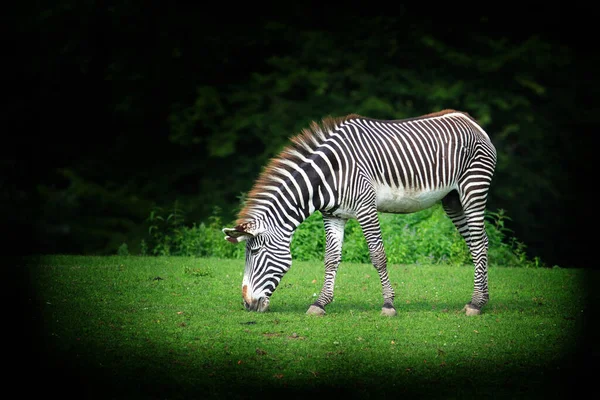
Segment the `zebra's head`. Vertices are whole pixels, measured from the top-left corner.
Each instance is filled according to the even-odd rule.
[[[245,270],[242,285],[242,295],[245,308],[249,311],[256,311],[263,312],[268,310],[270,297],[278,285],[282,277],[289,269],[292,261],[290,252],[288,235],[282,234],[276,230],[266,228],[258,221],[252,221],[237,225],[233,228],[224,228],[225,239],[233,243],[246,242]]]

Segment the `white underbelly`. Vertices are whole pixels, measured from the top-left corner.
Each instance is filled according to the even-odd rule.
[[[402,188],[395,188],[385,185],[376,185],[376,200],[377,210],[381,212],[392,213],[410,213],[420,211],[428,208],[432,206],[443,198],[454,188],[450,187],[436,190],[414,190]]]
[[[418,191],[401,188],[393,188],[386,185],[375,185],[376,193],[376,201],[377,211],[387,213],[411,213],[423,210],[429,208],[442,199],[455,188],[451,187],[436,190],[422,190]],[[356,210],[352,207],[347,207],[341,206],[332,213],[334,216],[347,219],[356,218]]]

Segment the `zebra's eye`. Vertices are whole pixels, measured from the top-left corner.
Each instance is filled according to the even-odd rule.
[[[250,249],[251,256],[252,254],[253,256],[257,254],[258,254],[258,253],[260,249],[261,248],[256,248],[254,249]]]

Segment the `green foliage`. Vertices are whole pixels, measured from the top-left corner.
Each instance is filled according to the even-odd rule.
[[[293,259],[302,260],[322,260],[324,256],[325,246],[325,236],[322,215],[318,212],[313,214],[308,218],[298,227],[294,233],[290,247]]]
[[[172,209],[169,213],[165,215],[165,211],[160,207],[154,207],[151,211],[149,216],[146,220],[148,224],[148,244],[152,250],[150,251],[154,255],[171,255],[172,248],[177,246],[181,238],[184,217],[183,212],[178,203],[179,202],[175,202]]]
[[[182,227],[179,239],[174,247],[174,254],[185,256],[208,257],[239,258],[243,258],[245,250],[245,246],[241,245],[234,245],[224,239],[224,235],[222,229],[224,226],[219,215],[218,208],[215,208],[213,215],[209,217],[208,223],[195,224],[191,227]]]
[[[122,243],[119,247],[117,251],[117,255],[122,256],[126,256],[130,254],[129,251],[127,243]]]
[[[380,213],[379,217],[387,256],[389,264],[471,264],[470,254],[465,242],[443,210],[440,204],[421,212],[409,214],[388,214]],[[182,212],[176,205],[170,215],[163,217],[157,209],[153,210],[148,218],[150,254],[204,257],[243,258],[245,248],[243,244],[233,245],[225,240],[221,230],[225,225],[221,217],[221,210],[216,206],[206,224],[202,222],[188,227],[183,224]],[[530,259],[525,252],[526,245],[509,235],[513,232],[505,226],[510,219],[503,210],[487,213],[486,228],[489,240],[489,255],[490,265],[530,267],[543,265],[539,259]],[[325,247],[325,237],[321,212],[312,215],[299,226],[295,232],[291,244],[291,252],[294,260],[307,261],[323,261]],[[343,262],[370,263],[370,258],[368,248],[361,229],[356,220],[349,220],[346,226],[342,257]]]
[[[486,231],[489,241],[489,255],[491,262],[499,265],[513,267],[519,266],[526,267],[545,267],[545,264],[541,261],[539,257],[530,258],[525,251],[526,245],[513,236],[513,231],[506,226],[506,222],[512,219],[506,215],[505,210],[500,209],[496,212],[490,211],[486,211]]]
[[[219,86],[203,85],[197,87],[195,101],[174,108],[170,116],[172,141],[184,145],[198,141],[203,141],[210,157],[221,158],[241,176],[247,173],[247,164],[236,161],[245,156],[249,144],[258,149],[252,157],[254,173],[285,145],[289,136],[326,115],[344,115],[352,112],[372,117],[389,119],[410,117],[446,108],[454,108],[470,112],[490,134],[499,152],[497,178],[492,189],[494,206],[520,198],[520,207],[511,207],[511,213],[534,224],[525,202],[541,200],[535,195],[557,197],[552,176],[560,175],[560,161],[563,149],[546,139],[552,129],[538,107],[552,93],[542,79],[549,73],[559,71],[566,66],[570,54],[563,48],[551,45],[538,36],[531,36],[520,42],[511,42],[504,38],[471,35],[459,47],[445,38],[416,26],[403,30],[404,22],[390,18],[366,19],[344,35],[336,36],[325,30],[300,29],[294,34],[298,40],[290,43],[285,39],[290,30],[285,24],[268,23],[263,29],[273,37],[271,45],[278,45],[280,40],[285,41],[284,49],[265,58],[263,67],[251,72],[245,82]],[[525,151],[528,157],[519,157]]]
[[[145,256],[149,255],[148,250],[148,246],[145,240],[143,239],[142,238],[140,245],[140,255]]]
[[[441,204],[420,212],[409,214],[379,214],[381,229],[389,264],[471,264],[471,257],[466,243],[443,210]],[[539,259],[529,259],[524,251],[525,245],[508,234],[513,233],[505,225],[509,218],[502,209],[497,212],[489,212],[486,225],[489,241],[489,259],[491,265],[532,267],[530,266],[543,266]],[[299,260],[320,260],[324,257],[325,240],[321,213],[315,213],[299,226],[294,235],[291,247],[293,258]],[[346,227],[342,256],[342,261],[360,263],[369,263],[370,259],[367,245],[359,225],[356,220],[349,220]]]
[[[164,18],[155,19],[131,2],[119,2],[97,17],[95,2],[58,1],[50,5],[41,2],[14,20],[25,37],[45,32],[40,43],[44,51],[29,51],[28,73],[39,78],[36,92],[40,97],[39,118],[65,135],[46,135],[35,140],[42,151],[30,160],[11,153],[4,164],[10,172],[3,188],[3,221],[17,218],[15,225],[30,227],[33,218],[37,223],[35,235],[45,252],[114,253],[126,241],[131,253],[166,254],[175,251],[167,240],[175,234],[164,219],[151,222],[165,235],[149,238],[143,222],[153,204],[167,209],[176,197],[187,210],[187,221],[206,221],[215,205],[222,207],[224,221],[233,218],[237,192],[247,192],[264,164],[288,142],[288,137],[306,127],[311,120],[354,113],[386,119],[415,116],[449,107],[467,111],[481,122],[498,150],[498,164],[489,202],[492,209],[505,208],[514,220],[514,228],[530,247],[514,246],[534,254],[561,254],[550,235],[576,225],[577,218],[551,218],[567,209],[581,209],[571,176],[590,163],[578,154],[595,135],[585,135],[598,118],[588,99],[597,98],[595,80],[596,58],[578,52],[587,46],[565,46],[563,35],[528,34],[521,30],[496,29],[506,24],[502,16],[469,16],[468,22],[458,22],[454,28],[443,22],[444,17],[404,10],[391,17],[361,17],[308,18],[292,12],[281,18],[249,18],[242,24],[203,20],[203,7],[171,7]],[[90,102],[80,100],[96,91],[81,89],[100,86],[110,93],[100,107],[89,107]],[[10,113],[19,126],[32,112],[23,101]],[[102,37],[112,51],[97,54],[97,46],[89,46],[89,37]],[[141,56],[130,49],[152,40],[153,51]],[[353,260],[363,253],[359,242],[345,250]],[[23,175],[35,163],[42,172],[26,181]],[[85,21],[99,17],[98,23],[77,26],[68,22],[74,19]],[[349,242],[355,241],[356,225],[348,224]],[[122,31],[125,17],[135,29]],[[449,251],[458,258],[462,250],[456,246]],[[303,248],[302,253],[316,252],[318,248]],[[67,25],[71,35],[58,34]],[[23,134],[23,149],[31,138]],[[157,211],[166,219],[170,211]],[[159,36],[155,32],[176,32]]]
[[[554,122],[561,113],[553,112],[550,99],[573,99],[574,92],[551,84],[555,80],[549,77],[564,74],[571,55],[567,49],[534,35],[517,42],[498,35],[473,34],[455,41],[438,32],[407,24],[400,18],[374,18],[365,20],[343,35],[333,35],[326,29],[296,29],[294,42],[287,40],[291,29],[284,24],[266,23],[263,30],[272,38],[269,45],[279,49],[263,59],[264,65],[250,72],[245,82],[219,86],[203,84],[197,86],[195,101],[174,108],[170,118],[173,142],[183,144],[202,139],[210,157],[219,158],[230,167],[226,172],[249,178],[246,187],[224,187],[217,190],[232,191],[247,190],[262,166],[288,142],[288,137],[306,127],[309,122],[330,115],[337,116],[356,113],[371,117],[389,119],[411,117],[446,108],[453,108],[469,112],[488,132],[498,151],[498,162],[489,202],[490,207],[508,209],[521,233],[539,249],[545,247],[548,253],[554,252],[543,239],[542,221],[532,209],[549,216],[559,210],[565,191],[558,188],[567,184],[562,165],[566,154],[573,158],[573,146],[561,136],[562,129]],[[402,238],[419,240],[419,233],[404,232]],[[310,255],[319,249],[319,243],[300,251]],[[457,257],[465,251],[453,246]],[[401,251],[412,252],[406,244]],[[248,148],[255,148],[252,155],[248,156]],[[436,247],[451,245],[445,242]],[[435,250],[431,256],[439,258]]]
[[[367,244],[359,224],[356,220],[349,220],[346,226],[345,233],[344,244],[342,248],[342,259],[345,261],[350,261],[361,262],[357,260],[366,260],[370,263],[369,256],[369,252]]]
[[[244,254],[244,246],[235,246],[224,239],[224,235],[221,230],[224,226],[222,221],[220,208],[215,206],[212,214],[208,219],[207,223],[202,222],[191,226],[186,226],[182,217],[183,212],[176,203],[170,215],[164,216],[161,209],[156,208],[152,210],[147,220],[148,226],[148,241],[144,240],[142,244],[143,254],[206,257],[241,258]]]

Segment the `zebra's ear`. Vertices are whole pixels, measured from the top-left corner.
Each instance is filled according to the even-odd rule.
[[[256,224],[250,222],[240,224],[232,228],[227,228],[221,229],[225,235],[225,239],[233,243],[238,243],[249,239],[262,232],[257,230]]]
[[[235,244],[249,239],[250,238],[254,236],[244,231],[237,230],[238,226],[234,228],[224,228],[223,227],[222,232],[226,235],[224,239],[229,241],[230,242]]]
[[[227,228],[221,229],[225,235],[225,239],[233,243],[238,243],[249,239],[263,232],[265,230],[259,228],[259,224],[255,221],[251,221],[236,225],[234,228]]]

